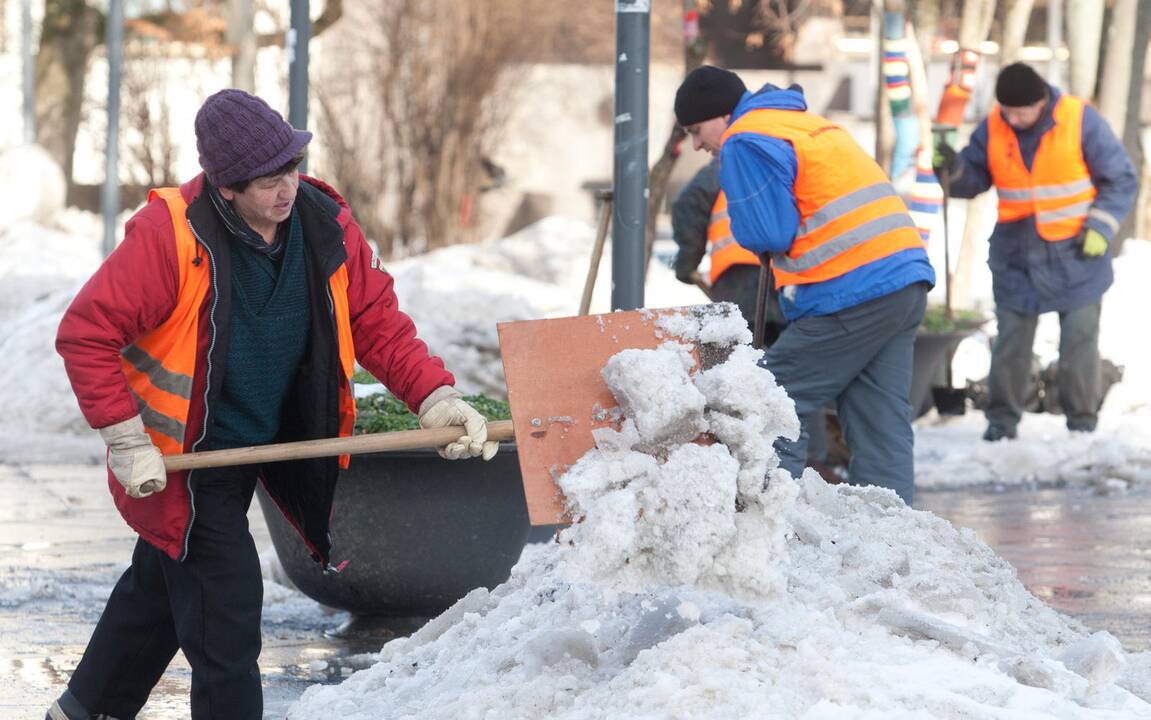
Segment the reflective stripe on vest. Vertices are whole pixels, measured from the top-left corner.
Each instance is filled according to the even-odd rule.
[[[712,208],[708,230],[708,249],[710,266],[709,275],[710,282],[713,286],[718,278],[733,265],[740,264],[759,265],[759,261],[754,253],[737,244],[731,232],[725,193],[720,191]]]
[[[998,222],[1014,222],[1034,216],[1038,233],[1047,241],[1058,241],[1074,236],[1079,232],[1092,206],[1096,191],[1082,153],[1081,134],[1084,101],[1070,96],[1061,96],[1052,111],[1054,126],[1041,137],[1030,172],[1025,166],[1014,129],[1002,118],[999,106],[995,106],[988,117],[988,165],[999,197]]]
[[[760,109],[748,112],[729,127],[722,140],[741,133],[754,133],[788,141],[795,151],[798,167],[793,191],[801,223],[788,253],[772,255],[776,287],[820,282],[841,276],[857,268],[905,249],[925,247],[904,203],[882,170],[841,127],[812,113],[783,110]]]
[[[166,203],[172,219],[179,276],[176,306],[166,320],[122,351],[122,367],[138,403],[144,424],[153,441],[164,454],[178,454],[191,449],[191,440],[185,442],[197,356],[200,311],[212,288],[209,262],[194,262],[198,256],[198,242],[186,217],[187,204],[176,187],[150,190],[149,201],[160,199]],[[339,431],[341,436],[350,435],[354,426],[355,406],[350,384],[355,362],[347,294],[348,278],[346,265],[341,265],[329,280],[330,299],[336,319],[336,329],[342,373],[339,398]],[[348,456],[340,456],[341,465],[347,467]]]

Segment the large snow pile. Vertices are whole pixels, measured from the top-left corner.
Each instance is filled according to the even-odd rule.
[[[1111,634],[1093,633],[1042,604],[1019,583],[1012,568],[968,531],[959,531],[932,514],[907,509],[890,490],[827,485],[809,469],[798,482],[781,470],[770,442],[799,430],[792,404],[747,345],[746,331],[725,306],[700,327],[690,316],[662,324],[669,338],[659,349],[620,353],[603,371],[625,417],[618,429],[597,432],[597,445],[559,479],[576,521],[552,544],[528,550],[506,583],[492,590],[477,589],[412,636],[385,644],[376,663],[337,686],[314,686],[290,709],[289,718],[547,718],[956,717],[1151,717],[1151,688],[1139,684],[1151,669],[1151,655],[1127,657]],[[693,374],[682,342],[704,341],[731,350],[726,361]],[[717,441],[707,446],[683,441],[703,428]]]

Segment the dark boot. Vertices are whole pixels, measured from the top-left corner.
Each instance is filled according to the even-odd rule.
[[[1009,428],[1003,425],[995,423],[990,423],[982,437],[983,441],[994,442],[1006,439],[1016,439],[1016,428]]]

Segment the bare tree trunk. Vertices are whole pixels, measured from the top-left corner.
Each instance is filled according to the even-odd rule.
[[[891,151],[894,137],[891,114],[887,106],[883,56],[883,17],[884,7],[883,0],[877,0],[871,5],[870,21],[871,33],[875,41],[873,45],[874,59],[873,77],[876,89],[873,101],[873,108],[875,132],[874,158],[884,171],[890,175],[891,165]]]
[[[1089,100],[1094,97],[1098,73],[1099,55],[1104,12],[1104,0],[1067,0],[1067,11],[1066,34],[1070,56],[1069,89],[1072,94]]]
[[[1151,238],[1151,228],[1149,228],[1148,191],[1151,187],[1148,178],[1146,159],[1142,142],[1142,130],[1140,112],[1143,100],[1144,74],[1151,35],[1151,1],[1140,0],[1135,25],[1136,31],[1129,65],[1133,70],[1129,81],[1127,112],[1122,140],[1141,180],[1141,188],[1135,208],[1122,224],[1117,237],[1118,243],[1115,247],[1116,255],[1121,249],[1122,241],[1129,236]]]
[[[908,5],[911,12],[911,21],[916,30],[916,38],[918,43],[920,56],[925,66],[929,65],[933,56],[933,39],[938,31],[940,12],[940,0],[916,0]]]
[[[1018,60],[1025,38],[1027,27],[1030,21],[1035,0],[1007,0],[1007,9],[1002,32],[1002,41],[1000,51],[1000,64],[1001,68]]]
[[[1132,69],[1131,61],[1134,48],[1138,0],[1116,0],[1108,30],[1106,52],[1100,85],[1098,109],[1116,134],[1122,138],[1124,134]]]
[[[254,29],[255,8],[253,0],[228,0],[227,15],[226,41],[233,48],[232,65],[232,87],[250,92],[255,92],[255,68],[258,42]]]
[[[61,167],[67,182],[69,202],[74,194],[72,174],[74,149],[80,121],[86,74],[92,53],[102,43],[104,19],[102,14],[82,0],[46,0],[40,45],[36,61],[36,116],[37,140]]]
[[[680,152],[681,143],[686,136],[682,127],[674,121],[660,157],[649,172],[647,218],[645,230],[645,245],[644,268],[645,278],[652,254],[658,217],[666,196],[668,181]],[[683,0],[683,26],[685,75],[701,65],[706,51],[706,42],[699,31],[699,13],[696,0]]]
[[[961,245],[957,254],[952,284],[952,300],[957,307],[966,307],[971,305],[971,277],[974,265],[975,245],[982,240],[977,236],[987,197],[982,195],[968,202]],[[969,0],[964,6],[959,36],[960,48],[978,48],[987,37],[994,17],[996,4],[995,0]]]

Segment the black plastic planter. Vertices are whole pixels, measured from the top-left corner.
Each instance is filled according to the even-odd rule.
[[[945,363],[951,360],[960,342],[974,332],[977,328],[956,330],[949,332],[931,332],[920,330],[916,337],[914,345],[913,370],[910,394],[910,402],[914,418],[918,418],[930,411],[933,405],[932,387],[937,384]]]
[[[299,537],[261,488],[257,494],[277,554],[288,577],[301,591],[321,604],[363,615],[434,617],[475,587],[492,588],[506,580],[528,539],[530,529],[515,445],[505,444],[493,460],[445,461],[431,451],[395,452],[354,456],[348,470],[342,472],[335,497],[332,520],[333,562],[349,561],[343,572],[326,576],[310,556]]]

